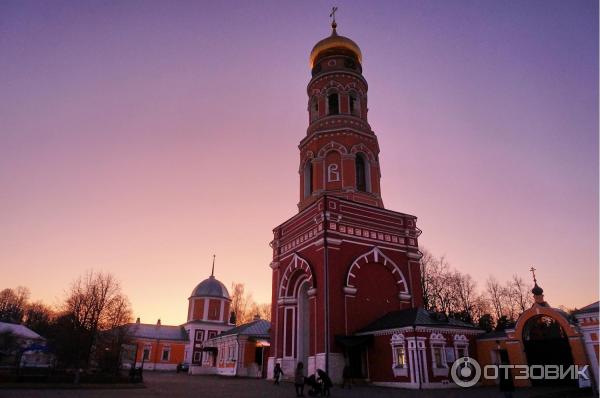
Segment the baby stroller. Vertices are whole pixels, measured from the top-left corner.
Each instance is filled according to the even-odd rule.
[[[319,396],[321,396],[323,387],[321,382],[317,380],[315,375],[314,374],[310,376],[305,378],[305,384],[309,386],[310,388],[308,391],[308,395],[312,397]]]

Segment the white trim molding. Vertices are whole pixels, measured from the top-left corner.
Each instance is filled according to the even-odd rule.
[[[355,259],[349,268],[346,274],[346,280],[345,287],[355,288],[354,281],[356,277],[356,271],[360,269],[361,266],[373,263],[379,263],[390,269],[396,279],[396,283],[398,286],[399,294],[410,295],[408,288],[408,284],[404,275],[396,263],[384,254],[379,247],[375,246],[368,252]]]

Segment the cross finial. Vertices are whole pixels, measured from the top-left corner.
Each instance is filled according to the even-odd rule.
[[[213,254],[213,258],[212,267],[211,276],[215,277],[214,276],[214,272],[215,260],[216,256],[217,255]]]
[[[336,30],[337,25],[335,17],[335,13],[337,12],[338,8],[338,7],[333,6],[331,12],[329,16],[332,20],[331,25],[334,31]]]
[[[535,272],[536,270],[533,266],[530,268],[530,272],[531,272],[533,277],[534,283],[537,283]]]

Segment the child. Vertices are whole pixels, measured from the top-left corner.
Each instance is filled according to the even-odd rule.
[[[299,362],[296,369],[295,374],[295,386],[297,397],[303,397],[304,382],[303,363]]]
[[[282,370],[281,365],[278,363],[276,363],[276,364],[273,371],[274,383],[274,385],[279,385],[279,381],[281,376],[284,374]]]

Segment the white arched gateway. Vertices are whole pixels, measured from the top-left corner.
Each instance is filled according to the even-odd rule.
[[[316,294],[314,274],[308,262],[297,254],[293,254],[290,260],[286,261],[286,265],[283,270],[278,289],[278,308],[283,310],[283,347],[276,360],[281,363],[284,373],[292,375],[298,362],[303,362],[307,371],[314,369],[314,353],[311,357],[310,346],[310,338],[312,334],[310,329],[311,319],[311,299]]]

